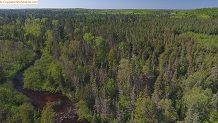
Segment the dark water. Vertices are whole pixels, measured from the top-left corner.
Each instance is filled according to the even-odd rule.
[[[23,71],[20,72],[16,74],[15,83],[15,89],[22,93],[31,99],[33,106],[38,109],[42,110],[44,106],[45,106],[47,102],[54,102],[53,109],[56,114],[55,121],[58,123],[89,123],[85,120],[81,121],[77,121],[78,118],[76,109],[70,99],[69,99],[65,96],[59,93],[53,93],[42,91],[36,91],[24,89],[23,88],[24,83],[23,82]],[[36,58],[36,60],[40,59],[41,55],[39,57],[39,54]]]

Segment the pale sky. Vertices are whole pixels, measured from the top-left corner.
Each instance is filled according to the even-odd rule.
[[[12,9],[17,8],[78,8],[97,9],[192,9],[201,8],[218,7],[218,0],[38,0],[39,4],[37,5],[0,5],[0,8],[3,9],[8,8]]]

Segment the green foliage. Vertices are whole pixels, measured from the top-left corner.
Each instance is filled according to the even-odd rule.
[[[108,54],[108,64],[110,68],[111,70],[113,66],[116,62],[116,58],[114,49],[110,49],[110,50]]]
[[[195,87],[188,92],[184,95],[184,100],[187,107],[187,111],[185,120],[187,121],[185,122],[200,122],[204,121],[207,116],[208,118],[208,111],[209,105],[208,105],[210,101],[212,94],[211,90],[209,89],[204,90],[200,87]]]
[[[186,91],[193,89],[191,88],[202,86],[203,87],[207,87],[206,84],[208,83],[204,83],[207,81],[205,81],[206,75],[206,73],[205,73],[201,71],[202,72],[198,72],[194,73],[187,78],[184,82],[184,87],[185,85],[184,89],[186,89]]]
[[[218,121],[218,114],[217,110],[212,110],[209,117],[209,122],[212,123],[217,123]]]
[[[117,77],[120,82],[128,82],[129,80],[131,69],[131,64],[130,64],[128,59],[121,59],[120,62],[118,73]]]
[[[27,102],[30,102],[29,98],[28,98],[22,94],[14,90],[12,90],[9,88],[2,86],[0,88],[0,104],[4,109],[12,111],[16,109],[16,106],[19,106]]]
[[[0,41],[0,67],[5,75],[7,79],[13,79],[13,78],[17,72],[31,63],[34,59],[35,54],[25,46],[24,45],[22,42],[3,41]]]
[[[13,109],[12,116],[7,118],[7,122],[14,122],[12,123],[17,122],[27,123],[34,122],[34,117],[33,119],[34,111],[33,106],[30,104],[26,104],[26,103],[18,107],[14,110]]]
[[[136,102],[136,107],[134,111],[134,121],[142,123],[155,122],[156,120],[155,115],[156,111],[154,103],[149,97],[139,97]]]
[[[120,95],[119,106],[120,109],[122,113],[121,115],[122,115],[121,121],[124,122],[126,122],[129,117],[130,117],[130,112],[128,111],[130,108],[130,101],[128,97],[123,95]]]
[[[2,122],[6,122],[6,121],[11,123],[12,122],[18,122],[27,123],[34,122],[34,118],[33,115],[35,111],[33,107],[30,103],[30,99],[25,96],[22,94],[5,86],[1,86],[0,89],[0,121]]]
[[[42,111],[40,123],[55,123],[55,114],[52,108],[52,104],[51,103],[47,103],[45,107],[44,107]]]
[[[108,95],[112,98],[115,97],[116,93],[116,84],[114,80],[113,79],[109,79],[105,87],[106,87],[106,91],[107,95]]]
[[[202,34],[190,32],[187,32],[189,33],[185,33],[195,39],[196,41],[208,47],[209,48],[214,47],[214,48],[218,46],[218,36],[216,35]]]
[[[51,63],[50,64],[48,71],[47,70],[48,75],[48,79],[52,79],[53,80],[57,83],[63,81],[62,79],[61,81],[62,77],[62,73],[61,68],[58,63],[53,62]]]
[[[38,40],[42,39],[41,38],[43,34],[43,30],[44,26],[43,24],[45,24],[45,20],[43,18],[42,22],[41,19],[37,18],[38,19],[26,19],[24,26],[24,32],[25,30],[24,38],[28,44],[32,46],[34,50],[38,50],[42,45],[42,42]]]
[[[40,35],[41,28],[42,24],[41,26],[41,20],[40,19],[36,19],[32,20],[31,19],[27,19],[25,25],[25,27],[24,28],[27,33],[31,34],[36,37],[39,37]]]
[[[86,42],[89,46],[90,45],[94,39],[94,36],[90,33],[85,33],[85,36],[84,34],[83,38]]]
[[[206,19],[210,18],[214,16],[218,16],[217,15],[218,10],[215,8],[206,8],[202,9],[199,9],[186,11],[182,11],[175,15],[178,17],[178,16],[183,17],[190,17],[193,16],[191,17],[195,16],[199,18]]]
[[[85,9],[37,10],[1,10],[2,14],[0,18],[0,87],[0,122],[47,122],[54,122],[54,113],[50,104],[45,107],[42,112],[42,117],[40,120],[40,111],[36,112],[30,104],[30,100],[20,93],[14,90],[13,80],[17,72],[25,69],[24,76],[24,88],[37,91],[46,91],[63,93],[76,103],[79,119],[80,120],[86,119],[91,122],[161,122],[165,123],[172,122],[217,122],[217,113],[218,71],[217,36],[218,32],[217,9],[211,9],[188,10],[89,10]],[[36,61],[32,66],[34,56]],[[36,51],[37,58],[33,51]]]
[[[54,59],[49,55],[48,54],[44,54],[41,59],[35,62],[34,66],[30,67],[26,70],[25,69],[24,76],[24,88],[26,88],[34,90],[45,90],[55,92],[60,90],[59,86],[61,86],[61,83],[60,85],[63,75],[62,77],[61,69],[59,65],[51,61]]]
[[[86,102],[89,107],[91,102],[92,104],[93,98],[93,92],[91,88],[93,87],[91,86],[93,85],[89,84],[85,86],[80,87],[82,88],[77,88],[75,93],[75,97],[80,100],[82,100]]]
[[[95,40],[95,45],[96,55],[95,53],[96,61],[97,63],[101,63],[101,64],[105,62],[106,53],[105,49],[106,51],[105,44],[105,40],[100,36],[101,37],[97,37]]]
[[[85,101],[81,100],[80,101],[76,103],[76,107],[78,108],[78,113],[79,119],[77,120],[89,119],[87,120],[92,121],[92,113],[88,107]]]
[[[167,122],[165,123],[175,121],[177,119],[177,115],[174,108],[173,109],[172,101],[169,99],[162,99],[159,103],[158,105],[161,107],[162,113],[161,115],[164,117],[161,119],[164,119],[163,122]]]

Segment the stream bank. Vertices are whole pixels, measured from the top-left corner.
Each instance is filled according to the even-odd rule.
[[[55,117],[55,121],[58,123],[89,123],[85,120],[81,121],[76,121],[78,120],[77,111],[75,107],[69,98],[60,93],[54,93],[43,91],[37,91],[25,89],[23,88],[24,84],[23,77],[24,71],[29,68],[25,68],[16,74],[15,81],[15,89],[30,98],[33,106],[37,109],[42,110],[45,105],[49,102],[53,102],[54,103],[53,107],[52,107],[56,115]],[[40,59],[41,57],[41,52],[36,52],[37,56],[35,57],[35,61]],[[29,67],[33,65],[32,63]]]

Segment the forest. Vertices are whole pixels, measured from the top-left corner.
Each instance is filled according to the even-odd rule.
[[[74,122],[72,120],[58,120],[61,116],[57,114],[55,106],[60,105],[65,106],[64,101],[52,101],[51,97],[46,97],[47,100],[43,106],[37,106],[34,102],[37,96],[45,94],[58,94],[70,100],[66,105],[75,107],[75,112],[76,122],[105,123],[218,123],[218,8],[210,8],[191,10],[104,10],[79,9],[30,9],[8,10],[0,10],[0,123],[43,123]]]

